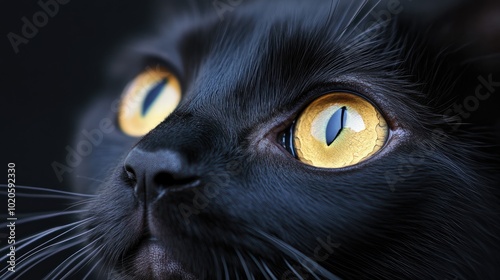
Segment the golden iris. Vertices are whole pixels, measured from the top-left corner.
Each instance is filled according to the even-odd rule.
[[[371,103],[357,95],[348,93],[330,93],[322,96],[313,101],[300,115],[295,125],[293,142],[298,159],[310,165],[323,168],[340,168],[354,165],[370,157],[382,148],[388,137],[388,126],[384,118]]]
[[[131,136],[138,137],[144,135],[154,128],[173,112],[178,105],[181,99],[181,90],[179,81],[172,73],[162,67],[155,69],[149,69],[139,74],[126,88],[122,97],[118,114],[118,119],[119,125],[122,131]]]

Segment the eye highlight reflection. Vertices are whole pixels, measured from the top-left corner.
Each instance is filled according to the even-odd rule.
[[[388,137],[388,125],[380,113],[370,102],[355,94],[338,92],[323,95],[312,102],[300,115],[288,133],[281,138],[289,141],[282,141],[283,146],[301,161],[309,165],[322,168],[340,168],[354,165],[370,157],[380,150],[386,142]]]

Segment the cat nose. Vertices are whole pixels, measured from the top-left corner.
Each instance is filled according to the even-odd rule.
[[[154,199],[166,192],[177,192],[196,187],[200,185],[200,177],[188,174],[186,163],[186,159],[178,152],[169,150],[149,151],[145,151],[138,148],[134,148],[125,159],[124,168],[129,177],[135,184],[134,190],[137,197],[142,199],[146,195],[148,200]]]

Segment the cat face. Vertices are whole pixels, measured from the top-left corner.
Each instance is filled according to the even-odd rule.
[[[114,279],[233,279],[237,278],[302,279],[444,278],[451,276],[496,275],[492,264],[498,251],[498,241],[491,235],[498,221],[488,209],[498,207],[489,189],[493,181],[469,162],[481,159],[481,153],[468,143],[466,134],[449,129],[450,118],[439,113],[447,98],[456,90],[454,65],[436,58],[431,47],[422,44],[423,38],[396,20],[373,23],[369,16],[374,5],[356,1],[319,1],[315,3],[249,1],[226,11],[199,3],[196,8],[177,3],[168,8],[150,39],[120,57],[113,74],[118,79],[91,111],[82,126],[93,132],[104,122],[111,126],[76,173],[105,180],[95,191],[98,195],[88,206],[88,240]],[[482,255],[483,264],[470,265],[477,255]],[[441,63],[442,68],[432,67],[432,75],[428,73],[428,64]],[[77,185],[80,190],[95,192],[89,185]]]

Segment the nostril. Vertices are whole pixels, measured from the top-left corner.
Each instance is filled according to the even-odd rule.
[[[202,180],[197,176],[188,176],[184,177],[176,176],[178,174],[174,174],[165,172],[157,173],[154,178],[154,182],[157,187],[167,190],[172,191],[178,191],[196,187],[200,185]]]
[[[125,168],[124,169],[127,176],[129,180],[133,181],[134,183],[137,182],[137,178],[134,170],[131,166],[127,165],[123,167]]]
[[[160,196],[169,192],[173,192],[180,191],[201,186],[202,180],[192,172],[190,167],[184,155],[176,151],[168,150],[145,151],[135,146],[129,153],[125,159],[123,166],[123,177],[134,190],[135,196],[147,202],[154,201]]]

